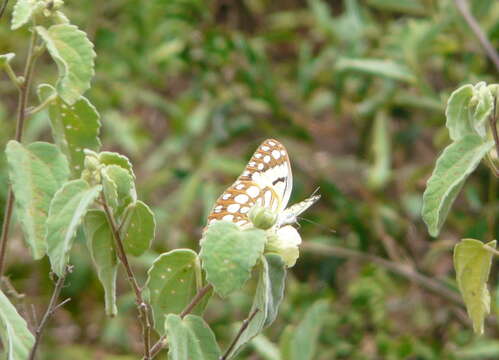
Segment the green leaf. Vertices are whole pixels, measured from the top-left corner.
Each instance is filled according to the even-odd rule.
[[[19,314],[16,309],[2,291],[0,291],[0,335],[3,347],[3,359],[12,360],[24,360],[28,358],[30,351],[34,344],[34,337],[28,329],[26,322]]]
[[[469,134],[477,134],[485,139],[487,126],[487,119],[493,108],[493,97],[489,88],[483,81],[474,86],[470,85],[465,85],[459,88],[452,93],[448,101],[446,111],[446,125],[449,130],[449,133],[452,140],[456,141]]]
[[[106,165],[101,171],[103,181],[106,192],[105,191],[106,200],[112,206],[116,204],[115,210],[117,214],[121,214],[125,208],[131,204],[134,204],[137,200],[137,196],[133,176],[123,167],[116,165]]]
[[[99,138],[100,124],[100,116],[94,106],[83,96],[72,105],[67,105],[61,98],[56,96],[56,91],[51,85],[43,84],[38,87],[38,92],[41,102],[52,96],[56,97],[49,106],[49,113],[52,132],[55,141],[65,154],[69,160],[72,173],[75,177],[79,177],[83,168],[85,155],[83,149],[90,149],[94,151],[99,151],[101,144]]]
[[[412,83],[416,81],[415,77],[406,66],[394,62],[390,60],[372,59],[365,59],[349,58],[343,57],[338,60],[335,66],[337,71],[350,71],[388,78],[405,82]]]
[[[6,53],[8,54],[4,54],[0,55],[0,68],[1,68],[7,64],[11,62],[11,61],[15,56],[15,54],[13,53]]]
[[[266,240],[265,231],[258,229],[253,229],[241,230],[236,224],[223,221],[217,221],[209,226],[200,242],[201,248],[200,256],[202,260],[202,264],[203,268],[206,272],[208,282],[212,284],[215,290],[221,297],[225,297],[237,290],[241,288],[250,277],[251,271],[262,254]]]
[[[273,254],[268,254],[261,258],[261,263],[259,269],[259,279],[255,296],[250,312],[251,315],[257,308],[258,311],[229,354],[229,358],[234,357],[243,346],[257,335],[274,321],[277,316],[279,306],[283,298],[286,272],[286,267],[284,261],[279,255]]]
[[[182,320],[179,315],[171,314],[166,317],[166,329],[169,347],[169,359],[174,360],[219,360],[221,353],[216,341],[215,336],[210,328],[201,317],[194,315],[188,315]]]
[[[22,227],[25,240],[29,246],[35,259],[40,259],[45,255],[47,246],[45,239],[47,215],[49,211],[50,202],[56,192],[69,177],[69,171],[67,160],[55,145],[42,142],[35,142],[26,147],[13,140],[8,142],[6,149],[6,154],[9,167],[9,177],[14,191],[16,208]]]
[[[79,30],[76,26],[68,24],[53,25],[48,29],[37,25],[36,30],[43,40],[51,56],[56,63],[59,71],[59,78],[56,86],[59,96],[69,105],[73,105],[80,97],[84,92],[90,88],[90,82],[94,74],[94,59],[96,55],[93,49],[93,45],[88,39],[85,32]]]
[[[89,251],[96,268],[98,277],[105,291],[105,303],[106,315],[113,316],[117,315],[116,296],[116,279],[118,268],[118,259],[114,247],[114,241],[112,231],[110,227],[105,213],[100,210],[90,210],[86,215],[84,221],[84,227]]]
[[[438,235],[452,205],[467,178],[477,167],[481,160],[494,145],[492,141],[485,142],[477,135],[468,135],[463,138],[446,147],[446,148],[437,160],[435,168],[427,183],[423,198],[422,216],[428,228],[429,233],[434,237]]]
[[[69,260],[69,255],[76,232],[84,217],[87,212],[88,208],[98,196],[101,190],[101,185],[91,186],[83,180],[73,180],[65,184],[61,189],[57,191],[51,202],[47,223],[47,235],[48,255],[51,263],[52,269],[58,276],[62,276],[65,270],[65,267]]]
[[[165,333],[164,323],[165,319],[168,314],[180,314],[190,302],[202,285],[202,278],[198,256],[195,252],[189,249],[178,249],[162,254],[154,261],[151,267],[148,271],[148,276],[146,284],[149,294],[150,303],[153,311],[154,321],[156,330],[161,334]],[[201,314],[208,302],[209,296],[205,295],[204,299],[198,304],[194,310],[194,314]]]
[[[125,250],[126,252],[135,256],[140,256],[149,248],[154,237],[156,225],[154,215],[150,208],[144,203],[142,201],[138,201],[129,205],[126,210],[126,217],[121,232]]]
[[[373,141],[372,145],[374,162],[373,166],[369,169],[368,184],[372,189],[380,189],[386,185],[390,178],[391,172],[390,165],[391,167],[391,144],[389,124],[389,120],[387,114],[382,110],[377,112],[374,122],[373,131]]]
[[[287,328],[283,336],[281,344],[281,354],[283,359],[296,360],[309,360],[313,359],[316,349],[318,340],[325,318],[328,313],[328,305],[326,301],[319,300],[310,307],[306,312],[303,319],[295,329],[291,328]]]
[[[98,155],[99,161],[101,164],[108,165],[116,165],[123,168],[127,170],[134,179],[135,177],[133,170],[132,165],[128,158],[120,154],[114,152],[110,152],[104,151],[105,152],[100,152]]]
[[[37,3],[32,0],[17,0],[16,4],[14,5],[11,23],[11,30],[15,30],[26,24],[30,20],[33,13],[37,8]]]
[[[489,277],[493,253],[483,247],[486,246],[496,249],[496,240],[492,241],[486,244],[474,239],[464,239],[454,247],[454,266],[456,273],[457,282],[467,308],[468,314],[472,320],[474,331],[479,334],[482,334],[484,329],[484,318],[490,311],[490,295],[487,286],[487,282]]]

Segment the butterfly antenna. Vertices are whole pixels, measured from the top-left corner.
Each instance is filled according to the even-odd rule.
[[[305,221],[315,225],[328,231],[332,233],[336,233],[336,230],[333,229],[324,225],[311,220],[303,217],[297,217],[297,219]]]
[[[321,186],[317,187],[311,195],[312,196],[316,195],[319,190],[320,190],[320,187]]]

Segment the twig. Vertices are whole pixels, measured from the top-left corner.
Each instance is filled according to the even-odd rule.
[[[344,248],[331,245],[326,245],[314,243],[306,243],[302,245],[303,250],[319,255],[333,256],[353,258],[363,261],[375,263],[422,286],[448,300],[459,305],[463,306],[464,304],[458,293],[448,288],[440,282],[423,275],[415,270],[409,267],[389,261],[379,257],[349,249]]]
[[[492,116],[489,117],[489,122],[491,130],[494,140],[496,148],[496,156],[499,157],[499,137],[497,129],[497,116],[496,112],[497,98],[498,97],[494,96],[493,107],[493,112]]]
[[[117,250],[117,254],[126,271],[128,280],[135,294],[137,307],[139,312],[139,318],[142,325],[144,348],[144,358],[148,360],[152,359],[150,351],[150,336],[151,326],[149,314],[149,305],[143,300],[142,291],[138,284],[127,257],[118,227],[115,222],[113,215],[106,201],[105,197],[101,194],[101,201],[113,234]]]
[[[8,0],[4,0],[1,7],[0,8],[0,20],[3,15],[6,9],[8,4]]]
[[[29,356],[29,360],[34,360],[41,339],[42,333],[51,315],[59,308],[71,300],[69,298],[65,300],[59,304],[56,304],[65,281],[66,275],[72,271],[72,266],[67,266],[64,274],[60,277],[58,279],[51,298],[49,304],[45,313],[35,332],[35,341]]]
[[[35,47],[37,39],[37,34],[35,29],[33,27],[24,73],[24,81],[19,86],[17,117],[15,140],[20,142],[22,139],[23,132],[26,115],[26,109],[31,83],[34,65],[36,58]],[[9,230],[13,212],[14,198],[13,190],[11,185],[9,185],[2,229],[0,240],[0,277],[3,276],[5,265],[5,260],[8,237]]]
[[[180,316],[182,319],[191,312],[194,308],[201,300],[212,288],[212,284],[208,284],[200,289],[191,301],[185,308],[181,313]],[[154,358],[163,348],[166,344],[166,336],[164,335],[151,347],[151,358]]]
[[[212,285],[208,284],[199,290],[195,296],[183,311],[181,312],[180,317],[183,318],[190,313],[203,297],[212,289]]]
[[[220,360],[226,360],[227,358],[230,354],[238,341],[244,332],[258,312],[259,310],[260,309],[256,308],[247,319],[244,320],[243,323],[236,336],[226,351],[223,356],[220,357]]]
[[[478,39],[488,56],[494,64],[497,70],[499,71],[499,56],[498,54],[488,39],[475,18],[470,11],[466,0],[455,0],[456,6],[472,31]]]

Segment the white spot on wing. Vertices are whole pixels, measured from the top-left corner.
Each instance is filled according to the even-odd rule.
[[[232,204],[228,206],[227,209],[228,212],[233,213],[237,212],[239,210],[240,206],[239,204]]]
[[[263,160],[265,163],[269,163],[271,158],[270,157],[269,155],[265,155],[263,159]]]
[[[264,145],[263,147],[262,145],[262,150],[267,151],[270,149],[268,146]]]
[[[278,150],[274,150],[272,151],[272,155],[275,159],[279,159],[281,155],[281,154]]]
[[[257,159],[262,157],[262,154],[258,153],[257,152],[254,156],[256,157],[254,158],[258,158]]]
[[[240,194],[236,196],[234,200],[237,202],[241,204],[245,204],[249,199],[250,198],[246,195],[244,194]]]
[[[264,166],[264,164],[263,163],[259,163],[257,168],[260,170],[263,170]]]
[[[222,198],[224,200],[226,200],[230,198],[231,196],[231,194],[229,193],[227,193],[223,195]]]
[[[232,221],[234,217],[234,215],[232,215],[228,214],[230,215],[226,215],[221,219],[227,221]]]
[[[246,191],[246,192],[250,197],[255,198],[260,192],[259,188],[258,187],[253,185],[254,186],[249,187]]]
[[[240,213],[244,214],[248,212],[250,208],[246,206],[245,207],[241,207],[240,212]]]

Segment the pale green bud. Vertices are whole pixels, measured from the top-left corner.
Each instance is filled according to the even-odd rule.
[[[273,212],[269,209],[264,207],[254,206],[250,211],[248,215],[251,221],[255,227],[261,229],[266,230],[271,228],[275,223],[277,219],[277,214]]]

